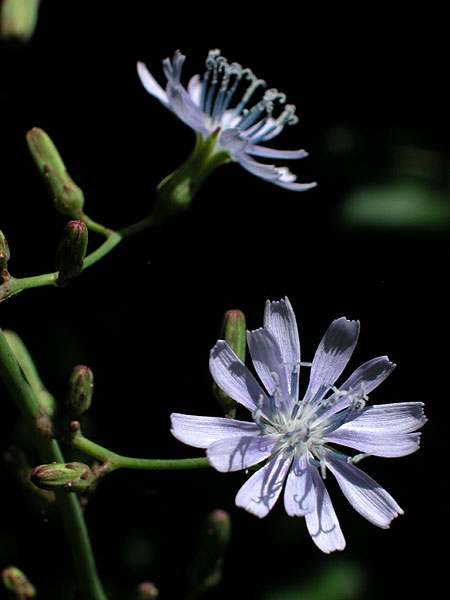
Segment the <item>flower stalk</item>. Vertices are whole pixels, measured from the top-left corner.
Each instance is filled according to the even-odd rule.
[[[1,330],[0,331],[0,375],[16,403],[24,419],[34,434],[37,448],[42,461],[61,463],[65,462],[57,441],[48,437],[52,435],[51,426],[46,429],[42,426],[43,421],[48,426],[50,419],[40,405],[32,389],[23,374],[18,363]],[[88,533],[79,502],[75,495],[67,495],[55,489],[56,501],[63,523],[70,546],[81,594],[84,600],[107,600],[100,580],[98,575]]]

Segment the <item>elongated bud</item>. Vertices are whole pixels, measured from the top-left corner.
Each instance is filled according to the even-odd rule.
[[[97,478],[88,466],[79,462],[73,462],[69,463],[54,463],[41,465],[35,468],[32,472],[30,478],[33,484],[43,489],[52,490],[60,488],[67,492],[84,492],[92,483]]]
[[[226,341],[241,360],[245,363],[246,335],[246,322],[244,314],[239,310],[235,309],[226,311],[224,316],[220,333],[220,338]],[[217,400],[221,406],[226,416],[234,418],[236,410],[236,402],[218,387],[216,383],[213,383],[213,392]]]
[[[200,593],[211,588],[219,583],[222,574],[221,570],[222,566],[224,553],[229,543],[231,535],[231,520],[227,512],[216,508],[207,518],[203,526],[200,538],[197,552],[189,568],[188,573],[192,589],[196,593]]]
[[[159,594],[158,590],[152,582],[142,582],[138,587],[138,600],[155,600],[158,598]]]
[[[78,365],[73,368],[69,381],[66,398],[66,405],[68,410],[69,416],[71,420],[77,420],[90,408],[94,383],[92,371],[86,366]]]
[[[23,572],[15,566],[6,567],[2,572],[2,580],[5,587],[8,591],[10,598],[18,600],[23,600],[36,597],[36,590]]]
[[[63,231],[56,256],[56,267],[59,272],[59,283],[64,285],[68,280],[75,277],[81,273],[87,248],[88,238],[88,230],[85,224],[80,221],[73,220],[68,223]]]
[[[7,268],[7,265],[10,257],[10,253],[8,243],[2,231],[0,231],[0,272]]]
[[[2,0],[0,11],[0,35],[3,40],[24,43],[28,42],[31,38],[34,32],[37,23],[38,11],[40,0]]]
[[[84,202],[84,193],[72,180],[56,147],[48,135],[41,128],[35,127],[26,133],[27,144],[44,182],[53,200],[55,208],[61,213],[76,219],[82,216],[82,210]]]

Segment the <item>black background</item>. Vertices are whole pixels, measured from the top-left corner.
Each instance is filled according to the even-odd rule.
[[[326,481],[348,543],[345,552],[325,557],[309,540],[303,520],[286,517],[281,501],[263,522],[234,507],[234,496],[246,478],[243,473],[224,475],[212,470],[168,473],[122,471],[104,479],[85,510],[100,571],[110,598],[131,598],[136,585],[145,578],[156,582],[163,598],[183,597],[183,577],[205,515],[217,506],[231,512],[234,536],[225,561],[223,582],[211,598],[241,597],[262,600],[311,598],[319,580],[324,598],[396,598],[413,594],[421,580],[445,581],[444,560],[436,541],[448,535],[444,512],[447,507],[446,459],[448,295],[446,282],[448,230],[444,220],[426,228],[413,214],[400,227],[363,227],[348,218],[346,203],[356,190],[382,190],[392,182],[407,180],[420,185],[422,204],[437,193],[448,203],[448,135],[445,88],[444,41],[438,26],[443,16],[432,11],[391,13],[378,6],[361,12],[278,5],[269,10],[237,4],[153,7],[148,2],[123,2],[43,1],[36,35],[27,47],[2,46],[1,113],[2,142],[0,226],[11,246],[10,272],[18,278],[54,270],[54,255],[65,218],[55,212],[30,159],[23,136],[33,126],[43,127],[56,143],[74,180],[86,193],[85,211],[94,219],[117,229],[146,216],[152,209],[155,185],[187,157],[195,135],[142,89],[134,66],[141,59],[162,84],[161,60],[179,48],[187,55],[184,84],[192,73],[201,72],[208,49],[218,47],[227,58],[247,66],[297,105],[298,123],[272,142],[276,148],[307,148],[310,157],[289,165],[302,182],[319,181],[316,190],[296,194],[259,180],[236,165],[223,166],[207,180],[187,213],[127,241],[63,290],[48,288],[26,291],[1,305],[1,327],[16,330],[30,347],[43,378],[54,395],[62,400],[72,365],[89,364],[95,375],[94,403],[83,429],[98,442],[124,455],[164,458],[202,455],[174,440],[169,433],[170,412],[220,415],[211,393],[207,361],[225,309],[241,308],[251,329],[261,326],[265,300],[289,296],[299,323],[303,360],[309,360],[330,321],[343,315],[362,321],[361,338],[348,370],[375,356],[387,353],[399,368],[371,397],[371,402],[424,401],[429,422],[424,429],[422,448],[416,455],[394,460],[367,459],[362,467],[389,490],[406,512],[386,531],[378,530],[354,512],[330,478]],[[12,475],[2,467],[1,563],[23,567],[45,598],[71,597],[70,561],[56,512],[25,497]],[[25,436],[6,391],[2,390],[1,451]],[[101,240],[91,235],[92,249]]]

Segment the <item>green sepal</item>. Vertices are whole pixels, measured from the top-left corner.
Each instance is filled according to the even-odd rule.
[[[82,210],[84,203],[84,196],[83,192],[72,180],[56,147],[47,133],[38,127],[33,127],[26,135],[27,144],[44,182],[53,200],[55,208],[61,213],[76,219],[80,219],[83,215]]]

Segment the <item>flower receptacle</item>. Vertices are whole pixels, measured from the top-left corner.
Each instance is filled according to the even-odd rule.
[[[197,133],[196,143],[191,155],[182,165],[158,184],[157,189],[157,201],[155,207],[155,214],[160,217],[173,216],[185,211],[189,207],[206,177],[219,166],[233,160],[227,151],[215,149],[218,132],[206,138]]]

